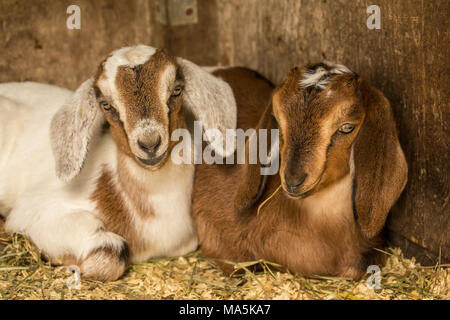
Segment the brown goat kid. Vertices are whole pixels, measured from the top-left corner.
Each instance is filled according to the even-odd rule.
[[[238,101],[238,128],[280,128],[280,173],[272,176],[260,176],[260,165],[199,165],[196,169],[193,197],[193,213],[203,254],[209,257],[240,262],[262,259],[278,263],[295,274],[337,276],[358,279],[363,276],[369,264],[383,264],[383,255],[373,248],[383,246],[381,233],[389,211],[402,192],[407,180],[407,164],[398,140],[393,114],[389,103],[382,93],[345,67],[327,63],[322,63],[302,68],[293,68],[283,83],[273,91],[271,103],[267,100],[269,87],[252,89],[248,94],[257,97],[250,101]],[[228,78],[231,72],[222,70],[215,73],[227,81],[234,90],[239,90],[239,82]],[[223,262],[218,263],[226,273],[233,271],[233,266]]]

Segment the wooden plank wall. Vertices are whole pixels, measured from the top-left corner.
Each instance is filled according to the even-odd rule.
[[[109,0],[57,0],[0,0],[0,82],[29,80],[46,82],[63,86],[73,89],[95,72],[98,65],[106,55],[114,49],[127,45],[131,45],[141,43],[152,44],[156,46],[167,46],[164,26],[155,23],[153,2],[148,0],[119,1]],[[71,4],[79,5],[81,12],[81,30],[69,30],[66,26],[66,21],[69,16],[66,11]]]
[[[401,246],[407,254],[414,254],[425,263],[434,263],[440,252],[443,261],[450,258],[449,187],[450,183],[449,128],[449,42],[450,38],[449,5],[448,0],[377,0],[381,13],[381,30],[368,30],[366,8],[376,2],[364,0],[198,0],[198,24],[174,27],[156,22],[155,0],[116,1],[112,0],[69,0],[53,1],[1,0],[0,5],[0,82],[27,80],[50,82],[73,89],[96,70],[98,62],[114,48],[140,43],[144,43],[159,47],[168,47],[169,51],[203,65],[241,65],[256,69],[276,83],[281,81],[291,67],[325,59],[347,65],[381,89],[392,103],[400,132],[400,139],[409,163],[409,182],[403,195],[391,214],[389,225],[392,243]],[[81,30],[67,30],[65,9],[71,4],[79,5],[82,12]]]

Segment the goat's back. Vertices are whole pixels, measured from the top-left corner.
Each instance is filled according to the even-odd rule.
[[[39,182],[47,181],[54,171],[53,158],[49,140],[49,128],[52,117],[58,109],[71,95],[71,91],[69,90],[50,85],[28,82],[21,83],[8,83],[0,84],[0,194],[0,206],[10,207],[21,193],[30,186],[35,185],[39,191]]]

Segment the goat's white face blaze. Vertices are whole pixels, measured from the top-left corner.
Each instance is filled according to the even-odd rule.
[[[167,141],[171,131],[175,130],[184,125],[183,111],[187,110],[196,120],[200,120],[205,129],[218,129],[226,138],[226,129],[236,129],[236,102],[231,87],[224,81],[212,75],[190,61],[169,56],[163,51],[144,46],[135,46],[121,49],[112,53],[100,66],[95,77],[86,80],[53,118],[51,128],[51,143],[56,160],[57,177],[65,181],[70,181],[80,173],[87,155],[90,140],[104,129],[105,119],[120,151],[135,160],[139,165],[149,169],[157,169],[163,165],[173,145]],[[157,130],[140,127],[134,134],[145,133],[136,140],[131,142],[130,136],[136,128],[141,120],[151,120],[163,126],[163,134]],[[211,146],[218,155],[226,157],[234,153],[234,148],[222,149],[219,143]]]
[[[123,48],[112,53],[101,66],[97,75],[96,88],[96,94],[103,111],[120,150],[131,157],[142,166],[155,170],[163,165],[170,151],[170,131],[184,126],[181,110],[181,94],[173,95],[174,88],[183,88],[184,80],[180,68],[174,59],[162,51],[142,46]]]
[[[281,157],[280,175],[283,187],[287,194],[293,197],[305,197],[324,188],[348,174],[350,169],[350,151],[364,118],[364,114],[358,94],[357,83],[357,76],[345,67],[340,65],[323,63],[302,69],[293,68],[284,83],[278,87],[273,96],[273,105],[274,115],[279,124],[282,143],[280,147]]]

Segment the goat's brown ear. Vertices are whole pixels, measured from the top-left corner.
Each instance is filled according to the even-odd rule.
[[[402,192],[407,182],[407,164],[397,136],[396,126],[390,104],[380,91],[372,87],[362,79],[358,79],[358,85],[366,115],[353,147],[354,166],[355,172],[353,198],[353,205],[358,223],[364,235],[368,238],[372,238],[380,232],[384,225],[389,211]]]
[[[277,161],[279,165],[279,148],[278,135],[272,138],[271,133],[271,129],[277,129],[277,125],[272,115],[272,108],[270,104],[266,109],[256,129],[257,134],[259,129],[267,129],[267,146],[273,146],[269,151],[269,164],[261,164],[259,157],[256,164],[249,164],[250,141],[251,137],[246,141],[245,150],[245,162],[243,172],[242,180],[237,189],[234,201],[234,205],[237,212],[243,212],[249,208],[257,202],[259,198],[263,195],[268,177],[268,174],[262,174],[262,168],[271,166],[273,161]],[[276,143],[272,142],[276,139]]]

